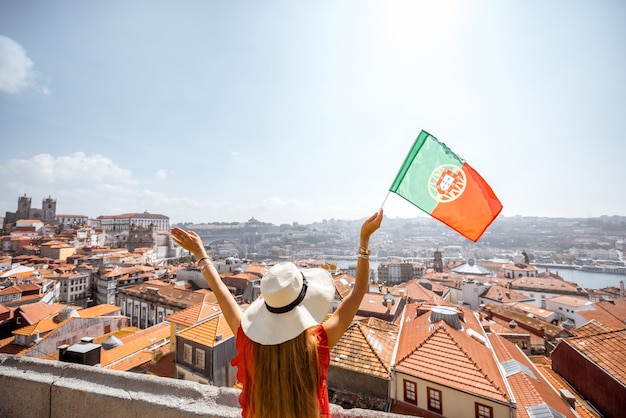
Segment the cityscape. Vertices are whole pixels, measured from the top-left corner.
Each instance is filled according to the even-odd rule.
[[[626,406],[626,299],[624,294],[626,234],[626,215],[581,218],[498,217],[476,244],[430,217],[387,218],[371,239],[370,287],[350,328],[331,352],[328,380],[329,398],[337,416],[359,410],[380,411],[380,416],[461,417],[603,417],[618,416]],[[308,224],[295,223],[275,225],[253,217],[241,222],[171,223],[167,214],[146,212],[96,216],[57,213],[55,197],[44,197],[40,207],[24,194],[0,219],[2,226],[0,262],[0,355],[6,358],[39,359],[161,379],[185,380],[200,385],[240,389],[231,360],[236,353],[235,338],[222,317],[217,300],[206,283],[193,256],[174,244],[169,231],[173,225],[199,234],[221,277],[243,310],[259,296],[261,278],[272,264],[290,260],[302,268],[324,267],[332,274],[336,290],[334,308],[348,295],[354,281],[359,230],[363,220],[328,219]],[[0,360],[0,377],[6,373]]]

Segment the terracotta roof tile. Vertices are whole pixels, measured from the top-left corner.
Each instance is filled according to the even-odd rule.
[[[353,323],[344,334],[340,340],[331,350],[331,366],[347,369],[384,379],[389,379],[392,356],[397,339],[398,331],[398,326],[371,317],[371,319]]]
[[[170,327],[168,322],[163,322],[154,326],[120,338],[122,345],[108,350],[101,349],[101,367],[106,368],[114,368],[116,363],[138,353],[148,349],[153,346],[160,346],[169,345]]]
[[[177,334],[177,338],[181,338],[193,341],[208,347],[215,347],[220,341],[224,341],[234,336],[227,322],[221,313],[200,323],[182,330]]]
[[[439,283],[433,282],[429,282],[433,288],[433,291],[423,286],[418,279],[412,279],[407,282],[397,285],[390,289],[391,293],[396,296],[406,296],[410,302],[424,302],[436,305],[442,302],[443,300],[434,290],[438,288],[440,293],[445,292],[445,287]]]
[[[609,312],[595,304],[593,305],[598,308],[593,310],[587,311],[582,311],[578,312],[579,315],[590,321],[594,320],[595,321],[600,323],[604,326],[611,330],[618,330],[626,328],[626,324],[618,319],[618,318]]]
[[[602,333],[613,331],[600,322],[595,320],[591,320],[582,326],[572,330],[571,331],[574,337],[584,337],[591,336]]]
[[[96,305],[92,307],[86,308],[78,311],[79,316],[85,318],[92,318],[109,315],[120,315],[121,309],[119,306],[107,304],[99,304],[101,305]]]
[[[560,344],[567,344],[593,362],[598,366],[624,385],[626,385],[626,330],[612,331],[588,336],[573,338],[569,338],[561,340]]]
[[[141,295],[153,291],[157,293],[161,297],[171,302],[178,303],[189,307],[203,302],[212,301],[211,293],[192,291],[181,288],[171,284],[160,284],[155,286],[147,282],[133,286],[120,289],[121,293],[133,295]]]
[[[382,314],[388,313],[388,309],[383,303],[384,294],[370,293],[366,293],[360,304],[358,311],[361,312],[377,313]],[[395,301],[390,310],[389,314],[393,316],[400,305],[401,305],[398,300],[398,297],[394,297]]]
[[[142,367],[149,374],[159,376],[161,377],[176,378],[175,352],[171,351],[169,353],[165,354],[159,359],[156,360],[156,362],[151,361],[143,364]]]
[[[37,302],[31,304],[21,305],[15,309],[20,312],[22,316],[29,324],[33,324],[40,321],[44,318],[57,313],[68,305],[54,303],[48,305],[42,302]]]
[[[593,407],[588,404],[586,400],[579,396],[575,390],[560,376],[551,369],[550,359],[544,356],[531,356],[530,359],[541,372],[545,379],[554,387],[558,390],[567,390],[574,396],[576,401],[575,404],[574,409],[580,418],[600,418],[600,414],[596,412]]]
[[[545,291],[549,290],[554,291],[583,293],[586,291],[577,291],[578,286],[574,283],[563,280],[559,278],[549,277],[522,277],[511,280],[510,284],[512,289],[520,288],[527,289],[533,289],[539,291]]]
[[[431,324],[428,313],[415,318],[409,314],[403,321],[395,369],[401,372],[491,399],[508,402],[509,395],[490,348],[486,344],[486,338],[477,319],[472,311],[458,307],[458,313],[463,316],[461,329],[456,329],[444,320]],[[408,308],[405,312],[411,312]]]
[[[257,263],[253,263],[246,268],[245,272],[254,274],[260,278],[261,277],[267,272],[268,268],[266,265],[262,265]]]
[[[349,275],[345,274],[340,274],[333,277],[333,280],[335,284],[335,288],[337,293],[341,299],[345,298],[352,291],[353,285],[355,281],[355,278]]]
[[[220,304],[203,302],[204,303],[197,304],[190,307],[176,312],[166,317],[167,321],[182,325],[187,327],[193,325],[221,312],[219,305]]]
[[[498,316],[510,320],[514,320],[519,324],[523,324],[528,329],[537,334],[544,334],[551,338],[555,337],[562,333],[565,330],[560,326],[549,323],[537,318],[531,318],[526,314],[510,308],[493,304],[488,304],[485,308],[486,313],[491,313],[494,317]]]
[[[605,310],[610,313],[616,317],[621,321],[626,323],[626,301],[625,297],[620,299],[616,299],[612,301],[601,301],[597,303],[597,306]]]
[[[505,371],[505,375],[517,406],[517,418],[530,417],[526,408],[542,404],[546,404],[555,409],[566,417],[575,417],[575,415],[556,390],[521,350],[514,344],[502,337],[495,334],[490,334],[489,339],[497,359]]]
[[[514,301],[529,300],[534,300],[523,294],[499,285],[492,285],[487,288],[486,292],[480,297],[489,299],[503,303]]]
[[[112,370],[127,371],[154,361],[157,358],[170,354],[171,349],[169,344],[164,344],[153,350],[145,350],[131,355],[122,360],[119,361],[107,368]],[[167,376],[171,378],[175,376]]]

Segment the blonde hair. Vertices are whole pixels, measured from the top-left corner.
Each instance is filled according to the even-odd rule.
[[[245,391],[249,408],[248,418],[271,418],[282,417],[286,418],[319,417],[318,392],[320,369],[318,354],[318,341],[313,329],[309,328],[293,339],[277,345],[264,345],[253,343],[254,382],[250,382]]]

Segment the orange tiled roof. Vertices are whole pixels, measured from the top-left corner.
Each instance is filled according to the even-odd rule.
[[[148,350],[143,351],[130,356],[127,358],[116,363],[108,368],[112,370],[127,371],[154,361],[156,356],[161,357],[171,353],[171,348],[169,344],[165,344],[152,351]],[[165,377],[176,378],[172,375],[170,376],[163,376]]]
[[[12,312],[10,308],[6,307],[0,303],[0,315]]]
[[[43,319],[38,322],[33,324],[13,331],[13,335],[19,335],[32,336],[38,333],[42,336],[56,329],[70,319],[60,322],[56,322],[55,316],[50,316],[50,317]]]
[[[254,274],[258,276],[258,277],[262,277],[266,273],[268,269],[266,265],[262,265],[257,263],[249,265],[246,269],[245,272]]]
[[[7,343],[4,345],[0,346],[0,353],[4,354],[19,355],[23,351],[24,351],[28,348],[18,344],[15,344],[14,341],[15,337],[10,337],[11,341]],[[8,339],[4,340],[2,342],[10,340]]]
[[[112,368],[117,367],[113,364],[145,350],[154,345],[162,345],[169,341],[170,330],[169,323],[163,322],[154,326],[120,338],[123,345],[106,350],[102,349],[101,356],[101,367],[106,368]]]
[[[495,301],[499,301],[503,303],[514,301],[526,300],[530,300],[534,299],[523,294],[499,285],[492,285],[487,288],[487,290],[482,296],[483,298],[487,298]]]
[[[610,330],[620,330],[626,328],[626,324],[620,320],[612,314],[596,304],[594,304],[595,310],[578,312],[579,316],[580,315],[589,321],[595,320]]]
[[[119,306],[107,304],[99,304],[101,305],[96,305],[92,307],[86,308],[78,311],[79,316],[85,318],[92,318],[109,315],[118,315],[122,309]]]
[[[0,295],[6,295],[10,294],[21,293],[20,294],[27,291],[33,291],[41,289],[41,286],[36,284],[16,284],[1,290],[0,291]]]
[[[539,319],[544,321],[552,315],[554,314],[554,312],[543,308],[521,302],[513,302],[505,305],[505,307],[512,309],[516,311],[521,312],[528,316],[530,314]]]
[[[414,302],[419,301],[427,303],[436,304],[441,303],[442,299],[439,295],[432,290],[430,290],[421,285],[418,280],[413,279],[398,285],[389,290],[395,295],[402,296],[402,291],[404,291],[404,295]],[[431,282],[433,289],[438,288],[443,292],[444,286],[435,282]]]
[[[22,316],[28,323],[32,325],[49,316],[57,313],[68,305],[54,303],[49,305],[42,302],[38,302],[30,304],[22,305],[15,309],[20,312]]]
[[[538,270],[537,267],[529,264],[520,264],[508,263],[500,267],[503,269],[515,271],[526,272],[535,272]]]
[[[374,318],[353,323],[343,335],[339,342],[330,350],[331,366],[350,370],[384,379],[389,379],[392,356],[397,338],[399,326]]]
[[[171,351],[167,353],[163,350],[164,353],[162,357],[155,362],[157,363],[151,362],[143,363],[142,367],[148,374],[155,375],[162,377],[175,378],[176,376],[175,356],[175,352]]]
[[[604,333],[614,330],[609,328],[608,328],[603,324],[595,320],[592,320],[577,328],[570,331],[574,337],[583,337],[590,336],[602,333]]]
[[[335,288],[341,299],[345,298],[352,290],[352,286],[355,282],[355,278],[349,275],[345,274],[339,274],[341,275],[333,276],[333,280],[335,284]]]
[[[563,339],[559,344],[567,344],[581,354],[589,359],[623,385],[626,385],[626,329],[616,331],[612,331],[593,335]]]
[[[459,313],[463,315],[462,329],[456,329],[442,320],[434,324],[429,321],[430,314],[424,314],[418,317],[407,315],[403,318],[402,330],[399,342],[395,369],[400,372],[493,400],[508,402],[510,397],[491,350],[482,340],[487,340],[473,312],[464,308],[457,307]]]
[[[181,338],[189,340],[208,347],[214,347],[217,343],[216,339],[218,335],[222,335],[220,341],[224,341],[234,336],[224,316],[220,313],[200,323],[187,328],[181,331],[177,334],[177,338]]]
[[[576,417],[573,412],[552,386],[534,365],[527,356],[523,354],[517,346],[504,338],[492,333],[488,338],[499,363],[501,364],[517,405],[517,418],[525,418],[530,416],[525,408],[544,404],[548,405],[562,414],[566,417]]]
[[[580,418],[601,418],[600,414],[596,412],[594,408],[589,405],[586,400],[580,397],[571,385],[569,385],[562,377],[552,370],[550,362],[550,359],[544,356],[531,356],[530,359],[541,372],[544,377],[558,390],[566,389],[576,398],[574,409]]]
[[[626,299],[622,298],[620,299],[616,299],[612,301],[601,301],[596,303],[596,306],[608,312],[626,324]]]
[[[366,293],[360,304],[359,308],[359,312],[366,312],[384,314],[394,315],[396,311],[401,304],[399,302],[400,297],[394,296],[395,301],[388,313],[388,309],[383,303],[384,294],[372,293]]]
[[[245,271],[246,272],[241,272],[233,274],[231,273],[223,273],[224,278],[225,277],[227,276],[231,279],[236,279],[243,280],[247,282],[252,282],[260,279],[260,277],[256,274],[251,272]]]
[[[555,292],[555,291],[568,292],[585,293],[584,290],[579,291],[576,284],[574,283],[551,277],[523,277],[511,280],[511,289],[519,288],[539,290]]]
[[[531,318],[525,313],[519,312],[521,311],[511,309],[505,306],[501,307],[493,304],[488,304],[485,308],[485,312],[491,312],[495,318],[495,316],[499,316],[508,320],[513,320],[519,324],[524,324],[527,328],[535,333],[539,333],[544,334],[550,337],[554,337],[565,331],[562,327],[542,320],[537,318]]]
[[[199,322],[221,312],[219,305],[220,304],[203,302],[176,312],[166,317],[167,321],[188,327],[198,323]]]
[[[0,340],[0,348],[2,348],[9,345],[10,344],[16,339],[14,338],[16,337],[13,336]]]

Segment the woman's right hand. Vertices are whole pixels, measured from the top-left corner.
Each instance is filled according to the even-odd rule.
[[[174,226],[171,230],[171,234],[173,239],[175,243],[192,253],[196,259],[198,259],[206,255],[203,244],[201,239],[195,232],[191,231],[186,231],[182,229]]]

